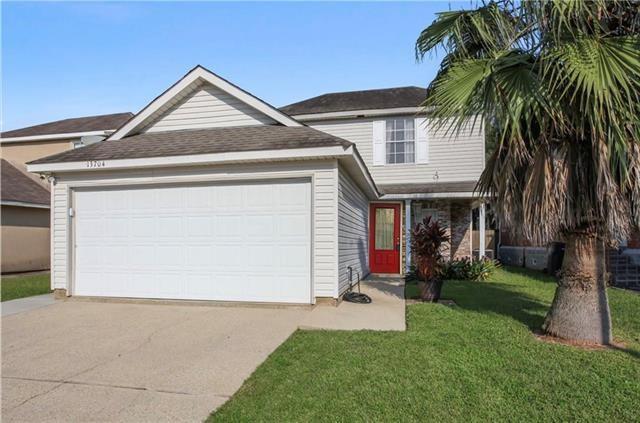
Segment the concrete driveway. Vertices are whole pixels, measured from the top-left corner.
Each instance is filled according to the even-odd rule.
[[[2,422],[17,421],[200,421],[230,398],[261,362],[298,328],[342,330],[405,330],[404,284],[401,280],[385,279],[362,284],[362,291],[373,297],[373,304],[365,305],[342,302],[339,306],[293,307],[280,308],[170,304],[145,304],[70,300],[44,306],[33,299],[15,300],[14,314],[2,316]]]
[[[309,308],[257,308],[86,302],[82,301],[64,301],[47,307],[2,318],[2,421],[150,421],[201,420],[230,397],[261,362],[299,326],[302,319],[310,313]]]

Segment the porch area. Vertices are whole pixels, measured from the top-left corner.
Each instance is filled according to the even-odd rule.
[[[397,195],[384,195],[382,201],[371,203],[370,214],[370,226],[369,255],[372,273],[403,274],[409,271],[412,263],[412,255],[410,242],[412,229],[427,217],[437,220],[445,229],[450,240],[444,252],[445,259],[450,260],[467,257],[474,258],[486,257],[494,258],[499,233],[494,229],[496,225],[489,206],[485,200],[473,194],[471,187],[469,192],[405,193]]]
[[[403,205],[403,244],[405,248],[403,256],[404,270],[408,271],[411,265],[411,246],[409,241],[411,236],[411,230],[428,216],[437,220],[440,225],[445,227],[450,241],[444,253],[446,259],[460,259],[466,257],[476,258],[485,257],[494,258],[496,235],[487,212],[488,205],[482,199],[452,199],[416,200],[406,199]]]

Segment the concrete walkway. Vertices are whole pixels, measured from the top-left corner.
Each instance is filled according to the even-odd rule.
[[[361,292],[368,295],[372,298],[372,304],[360,304],[343,301],[336,307],[326,306],[317,306],[304,318],[300,326],[301,329],[359,330],[379,330],[402,331],[406,330],[404,287],[404,281],[400,278],[375,278],[361,283]],[[357,287],[353,290],[357,292]]]
[[[55,304],[53,294],[45,294],[41,295],[29,297],[6,301],[0,303],[1,313],[2,317],[33,310],[43,307]]]

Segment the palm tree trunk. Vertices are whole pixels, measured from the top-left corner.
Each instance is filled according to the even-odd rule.
[[[543,324],[543,329],[547,334],[564,339],[582,342],[605,344],[610,344],[612,340],[610,312],[606,290],[604,255],[604,250],[602,244],[593,233],[585,232],[572,232],[567,235],[565,254],[559,281],[552,304]]]

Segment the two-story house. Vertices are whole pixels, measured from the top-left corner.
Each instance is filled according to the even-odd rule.
[[[445,125],[436,126],[425,116],[421,105],[426,97],[426,89],[417,87],[396,88],[326,94],[283,107],[282,111],[311,127],[353,142],[362,156],[380,194],[378,200],[370,202],[371,234],[369,244],[369,266],[372,273],[398,273],[410,266],[410,231],[413,225],[428,215],[437,220],[447,228],[451,242],[445,254],[452,258],[471,257],[474,249],[485,250],[483,245],[472,246],[471,216],[473,208],[478,207],[483,215],[485,210],[473,192],[477,181],[484,168],[484,134],[480,119],[460,132],[455,132]]]
[[[471,212],[482,203],[471,193],[484,165],[484,140],[482,127],[470,127],[454,136],[434,127],[419,107],[426,90],[417,87],[329,94],[278,109],[198,65],[114,132],[104,141],[28,163],[30,171],[44,175],[51,181],[53,222],[52,287],[61,295],[291,303],[314,303],[323,299],[338,300],[351,283],[372,273],[401,274],[410,263],[411,256],[407,239],[412,223],[426,215],[434,215],[451,230],[450,256],[471,256]]]
[[[25,163],[29,161],[89,144],[103,139],[132,116],[131,112],[66,119],[3,132],[0,135],[1,178],[0,209],[1,219],[0,232],[2,240],[0,264],[2,273],[32,271],[50,269],[50,200],[49,185],[47,181],[27,172]]]

